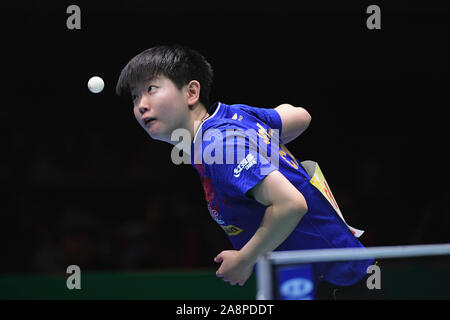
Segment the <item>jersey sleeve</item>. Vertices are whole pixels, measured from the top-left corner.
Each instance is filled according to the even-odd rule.
[[[273,147],[264,145],[264,140],[240,131],[227,132],[223,137],[222,144],[224,153],[222,156],[222,164],[217,161],[204,165],[208,168],[212,180],[224,193],[233,198],[249,198],[247,192],[260,182],[271,172],[278,169],[279,161],[278,150],[272,149],[279,147],[276,143]],[[205,149],[205,155],[208,156],[210,150]],[[216,156],[216,160],[220,158]]]
[[[267,108],[261,108],[244,105],[241,105],[245,110],[254,116],[260,119],[272,128],[274,129],[278,129],[280,133],[280,138],[282,135],[282,123],[281,118],[279,114],[275,109]]]

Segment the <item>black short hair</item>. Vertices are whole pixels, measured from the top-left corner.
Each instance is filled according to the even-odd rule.
[[[192,49],[177,44],[168,46],[168,45],[152,47],[140,53],[130,60],[126,66],[121,71],[116,87],[116,94],[120,96],[130,93],[131,86],[141,83],[160,75],[164,75],[174,82],[178,89],[180,90],[193,79],[199,81],[201,87],[199,100],[207,109],[209,105],[209,99],[213,78],[213,70],[211,66],[204,57],[198,52]]]

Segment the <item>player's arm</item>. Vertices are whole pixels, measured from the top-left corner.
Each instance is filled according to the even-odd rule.
[[[254,262],[263,254],[277,248],[292,232],[308,209],[306,201],[304,197],[285,176],[276,170],[268,175],[247,193],[258,202],[267,206],[262,222],[254,235],[240,251]]]
[[[311,121],[311,116],[304,108],[300,107],[295,107],[289,104],[282,104],[273,109],[277,111],[281,118],[282,124],[282,134],[281,139],[285,144],[293,140],[305,131]]]
[[[247,193],[248,195],[267,207],[262,222],[253,236],[239,251],[223,251],[215,258],[215,262],[222,263],[216,274],[232,284],[238,283],[243,285],[251,274],[253,266],[261,255],[277,248],[293,231],[302,217],[308,210],[306,201],[302,194],[276,169],[268,175]]]

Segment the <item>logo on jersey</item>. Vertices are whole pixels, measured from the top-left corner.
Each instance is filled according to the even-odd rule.
[[[253,154],[249,153],[239,164],[234,170],[234,177],[238,178],[243,169],[245,169],[247,170],[255,164],[256,164],[256,160]]]
[[[241,116],[240,114],[238,119],[237,114],[238,113],[235,113],[232,118],[234,120],[236,120],[241,121],[243,118],[242,114]]]
[[[219,225],[222,225],[226,223],[221,219],[221,218],[218,212],[215,208],[211,207],[210,203],[208,201],[208,209],[211,216]]]
[[[222,228],[228,236],[233,236],[238,234],[242,232],[243,230],[235,226],[231,225],[226,225],[228,226],[221,226]]]
[[[232,225],[225,225],[225,222],[222,220],[220,215],[217,210],[212,207],[208,201],[208,209],[212,218],[216,221],[225,232],[228,236],[233,236],[238,234],[242,232],[244,230]]]

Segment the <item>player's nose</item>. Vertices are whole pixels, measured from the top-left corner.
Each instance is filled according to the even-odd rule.
[[[140,105],[138,108],[140,115],[142,115],[150,109],[146,106]]]
[[[150,108],[150,105],[144,101],[146,100],[141,98],[139,102],[138,103],[138,110],[140,114],[141,115],[142,115],[147,112]]]

